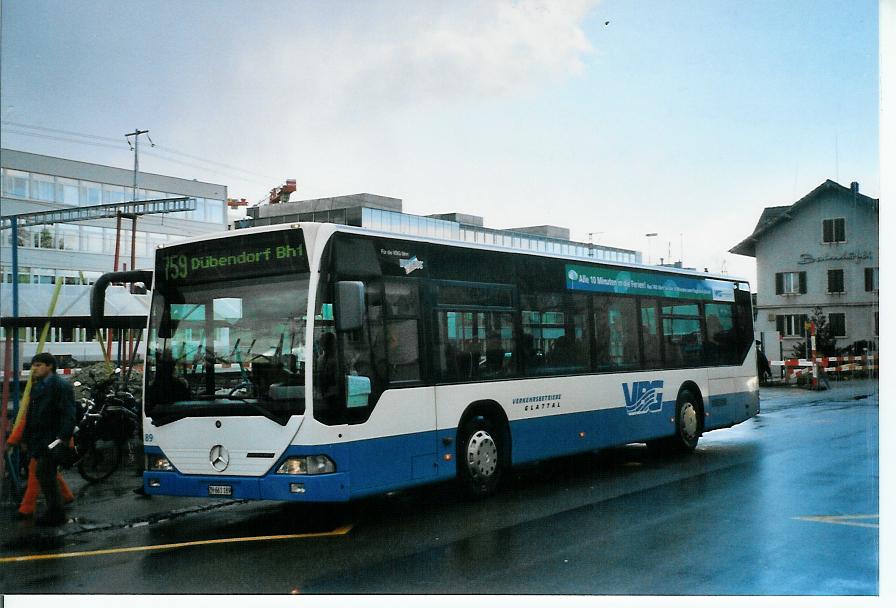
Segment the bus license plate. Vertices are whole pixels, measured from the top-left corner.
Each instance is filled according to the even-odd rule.
[[[211,496],[232,496],[232,486],[228,485],[209,485],[208,488],[208,494]]]

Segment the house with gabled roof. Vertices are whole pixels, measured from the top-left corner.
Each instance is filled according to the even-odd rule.
[[[765,207],[751,235],[728,251],[756,258],[757,268],[755,327],[757,333],[778,331],[782,345],[763,345],[773,358],[790,355],[794,344],[805,340],[805,322],[818,307],[825,315],[836,337],[838,347],[845,347],[860,341],[876,342],[879,334],[879,200],[860,193],[857,181],[846,187],[830,179],[790,205]]]

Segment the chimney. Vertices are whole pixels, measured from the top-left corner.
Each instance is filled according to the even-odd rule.
[[[859,183],[855,181],[853,181],[850,186],[851,190],[854,195],[859,193]]]

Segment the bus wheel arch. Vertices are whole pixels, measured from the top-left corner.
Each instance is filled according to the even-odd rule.
[[[694,450],[704,429],[704,404],[701,391],[695,383],[689,381],[682,384],[677,393],[672,421],[674,425],[674,434],[656,439],[647,442],[648,448],[655,454],[661,456],[690,453]]]
[[[511,439],[508,420],[505,413],[499,404],[490,400],[472,402],[461,417],[457,430],[456,452],[457,477],[463,491],[466,495],[476,498],[484,497],[494,493],[503,475],[511,464]]]

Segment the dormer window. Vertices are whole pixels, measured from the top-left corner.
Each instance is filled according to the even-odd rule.
[[[823,219],[823,243],[838,243],[846,241],[845,230],[845,218],[835,218],[831,219]]]

